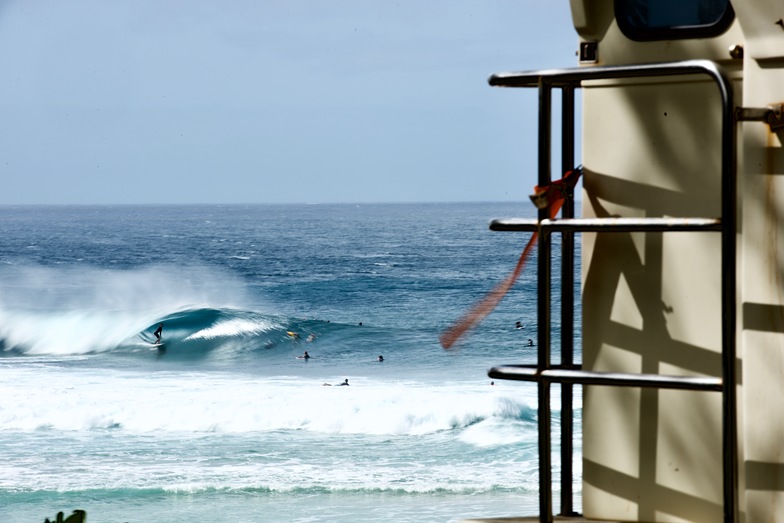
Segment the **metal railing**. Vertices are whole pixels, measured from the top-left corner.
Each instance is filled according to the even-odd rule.
[[[608,218],[574,219],[573,194],[567,196],[560,219],[549,220],[548,209],[539,210],[538,220],[494,220],[490,229],[498,231],[538,231],[538,348],[536,365],[506,365],[493,367],[489,372],[491,378],[537,382],[538,389],[539,483],[539,518],[542,523],[553,521],[552,493],[550,383],[561,384],[561,516],[574,515],[572,483],[573,435],[572,388],[573,384],[692,390],[721,391],[722,399],[723,509],[725,523],[736,522],[737,516],[736,319],[736,137],[732,88],[726,75],[718,65],[710,61],[696,60],[682,62],[623,66],[601,67],[495,74],[489,80],[490,85],[501,87],[537,87],[539,94],[538,186],[543,187],[551,183],[551,103],[552,89],[562,89],[562,112],[562,173],[574,169],[574,90],[589,80],[694,75],[707,76],[718,88],[721,99],[721,218]],[[574,363],[573,335],[574,331],[574,233],[589,232],[602,233],[648,231],[666,232],[712,231],[721,233],[722,377],[687,377],[586,371]],[[561,287],[561,365],[551,365],[550,335],[551,319],[551,249],[550,236],[553,232],[562,234]]]

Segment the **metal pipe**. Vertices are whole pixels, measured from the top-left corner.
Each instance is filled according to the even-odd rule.
[[[690,232],[714,231],[719,232],[723,231],[722,220],[717,218],[580,218],[551,220],[546,219],[540,221],[518,218],[493,220],[490,225],[490,229],[494,231],[517,232],[535,231],[558,232]]]
[[[682,390],[713,391],[722,392],[724,383],[723,379],[716,377],[675,376],[648,374],[609,372],[588,371],[568,369],[554,369],[540,370],[534,365],[505,365],[491,368],[487,375],[492,378],[520,381],[530,381],[587,385],[598,385]]]
[[[580,87],[583,81],[628,78],[694,75],[708,75],[719,85],[727,79],[717,64],[708,60],[688,60],[688,61],[616,66],[597,66],[580,68],[498,73],[491,76],[487,81],[491,86],[502,87],[537,87],[541,80],[546,82],[552,87]]]
[[[540,381],[536,384],[538,388],[538,440],[539,462],[539,517],[541,523],[550,523],[552,519],[551,421],[550,402],[550,382]],[[550,331],[550,240],[548,235],[540,235],[539,239],[537,272],[539,289],[537,309],[538,321],[538,351],[537,364],[540,371],[546,370],[550,365],[549,343]],[[541,78],[539,84],[538,177],[538,185],[544,187],[551,182],[551,87]],[[538,211],[539,221],[548,218],[550,210],[545,208]]]
[[[723,449],[723,485],[724,519],[725,523],[737,522],[738,485],[737,480],[738,471],[737,454],[738,439],[737,434],[736,316],[737,292],[736,228],[737,176],[737,147],[732,86],[726,77],[718,69],[714,75],[722,98],[722,229],[722,374],[724,387],[722,407],[723,427],[722,443]]]
[[[574,364],[574,232],[564,232],[562,236],[561,281],[561,363],[564,367]],[[573,409],[573,386],[569,383],[561,383],[561,501],[560,516],[573,516],[573,434],[574,430]],[[562,89],[562,128],[561,172],[565,173],[574,168],[575,115],[574,100],[574,88],[570,86]],[[566,196],[561,213],[561,218],[568,219],[574,218],[574,192],[571,187]]]

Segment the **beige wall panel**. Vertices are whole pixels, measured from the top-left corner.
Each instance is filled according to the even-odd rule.
[[[585,234],[583,249],[583,359],[585,368],[592,370],[696,375],[720,374],[720,240],[705,233],[672,234]],[[585,167],[583,216],[686,216],[715,217],[720,215],[719,95],[712,83],[688,79],[672,86],[658,81],[595,84],[584,91],[583,163]],[[584,476],[583,506],[586,517],[647,521],[714,521],[721,516],[721,442],[719,394],[594,387],[586,387],[584,402],[583,472]]]
[[[713,376],[721,376],[721,328],[707,329],[703,328],[706,322],[719,327],[715,320],[721,316],[721,269],[717,258],[721,248],[720,234],[710,233],[662,234],[662,252],[677,252],[679,256],[665,257],[662,264],[663,273],[667,275],[662,284],[662,303],[667,331],[671,339],[683,343],[679,361],[672,361],[682,368]],[[699,346],[701,350],[691,350]],[[705,354],[707,349],[713,354]]]
[[[745,44],[746,56],[755,60],[769,60],[784,57],[784,22],[779,22],[784,19],[784,3],[779,0],[736,0],[733,4],[739,24],[745,36]]]
[[[740,398],[743,414],[741,427],[743,447],[741,464],[744,472],[743,492],[748,522],[781,521],[784,517],[784,155],[782,147],[783,130],[775,132],[765,123],[747,122],[740,125],[743,156],[741,184],[742,226],[740,244],[742,273],[740,279],[742,307],[742,394]],[[751,57],[745,61],[743,105],[747,107],[763,107],[784,103],[784,60],[758,62]],[[765,31],[752,40],[752,56],[769,57],[783,51],[768,44],[784,35],[784,28],[776,27],[780,32],[770,31],[765,26]],[[745,27],[753,28],[765,23],[771,12],[758,10],[765,2],[751,2],[741,10]]]

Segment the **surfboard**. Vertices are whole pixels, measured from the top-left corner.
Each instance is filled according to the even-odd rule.
[[[151,349],[154,349],[162,347],[164,344],[164,342],[156,342],[158,343],[154,343],[150,344],[152,345]]]

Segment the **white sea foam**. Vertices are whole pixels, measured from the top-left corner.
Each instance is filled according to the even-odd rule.
[[[508,402],[517,402],[520,409],[528,408],[520,399],[500,395],[488,388],[482,391],[457,385],[427,385],[409,382],[372,381],[366,378],[352,379],[350,387],[324,386],[322,381],[304,381],[293,378],[253,378],[221,373],[173,372],[160,371],[150,374],[112,370],[70,369],[68,373],[45,373],[34,367],[17,367],[2,370],[7,378],[0,387],[5,406],[0,412],[0,429],[29,431],[44,428],[71,430],[113,429],[139,434],[155,432],[240,433],[296,429],[318,433],[379,435],[419,435],[466,428],[482,420],[503,417]],[[334,384],[343,380],[333,377],[324,381]]]
[[[529,421],[509,417],[510,412],[526,412],[533,399],[517,390],[456,382],[435,384],[350,377],[350,387],[323,386],[322,381],[286,377],[258,378],[223,372],[159,371],[150,373],[117,369],[64,368],[43,362],[0,362],[4,381],[0,384],[3,406],[0,410],[0,442],[26,440],[26,446],[13,449],[13,461],[0,463],[0,487],[71,491],[95,489],[156,488],[172,492],[195,493],[213,490],[257,489],[275,492],[313,491],[446,492],[485,492],[500,489],[535,489],[535,446]],[[323,381],[337,383],[341,379],[330,375]]]

